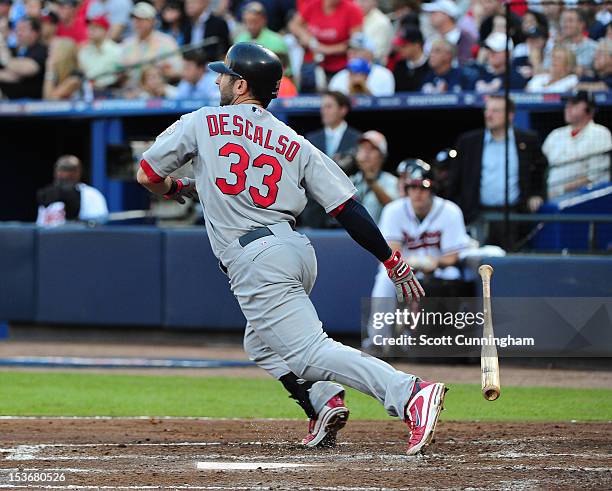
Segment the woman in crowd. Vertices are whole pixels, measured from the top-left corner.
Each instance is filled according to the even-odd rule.
[[[149,66],[144,68],[143,68],[140,80],[140,92],[138,95],[139,98],[165,98],[174,99],[177,88],[167,83],[160,68],[156,66]]]
[[[59,37],[52,40],[49,51],[49,55],[46,63],[45,78],[43,86],[43,98],[53,100],[69,99],[74,97],[78,97],[82,82],[82,75],[78,70],[78,62],[77,57],[78,49],[76,43],[70,38]]]
[[[579,80],[576,74],[576,58],[573,52],[566,47],[556,46],[552,51],[550,68],[548,72],[536,75],[530,80],[526,87],[526,92],[554,92],[558,93],[569,92],[575,88]]]

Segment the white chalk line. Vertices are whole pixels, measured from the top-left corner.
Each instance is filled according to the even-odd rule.
[[[209,417],[173,416],[112,416],[108,415],[88,416],[24,416],[0,415],[0,420],[150,420],[155,421],[159,420],[168,421],[232,421],[255,422],[277,421],[281,422],[290,421],[299,421],[299,418],[237,418]]]
[[[248,491],[252,490],[256,491],[271,490],[312,491],[312,487],[289,486],[291,487],[269,486],[204,486],[182,485],[162,486],[164,485],[138,486],[134,485],[130,486],[109,486],[67,485],[66,486],[48,485],[22,485],[0,484],[0,489],[57,489],[61,490],[72,489],[78,490],[85,489],[96,489],[125,490],[176,489],[218,491],[232,490],[241,491]],[[381,487],[358,487],[336,486],[316,486],[316,489],[324,491],[380,491]],[[400,488],[384,488],[391,491],[408,491],[413,488],[402,487]]]

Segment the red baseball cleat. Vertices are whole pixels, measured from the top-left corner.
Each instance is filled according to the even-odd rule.
[[[345,426],[349,415],[349,410],[345,405],[343,397],[345,393],[340,393],[329,400],[323,408],[318,414],[316,419],[310,419],[309,424],[308,435],[303,439],[302,443],[308,447],[331,447],[335,446],[337,432]]]
[[[432,441],[440,412],[443,408],[443,402],[446,390],[448,390],[443,383],[422,382],[422,381],[418,383],[418,390],[410,400],[406,408],[406,422],[411,433],[407,451],[408,455],[416,455],[427,445]]]

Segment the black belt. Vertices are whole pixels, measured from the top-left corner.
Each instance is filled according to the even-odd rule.
[[[267,227],[262,227],[253,230],[245,234],[238,239],[239,243],[242,247],[246,246],[257,239],[271,235],[274,233]],[[222,271],[227,275],[227,268],[219,260],[219,266]]]
[[[239,238],[239,244],[243,247],[260,238],[268,236],[273,234],[271,230],[267,227],[263,227],[252,230]]]

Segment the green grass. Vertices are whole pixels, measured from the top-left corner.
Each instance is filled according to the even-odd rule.
[[[215,377],[198,378],[181,376],[111,375],[52,372],[0,372],[0,415],[86,416],[91,415],[126,416],[144,415],[161,416],[198,416],[236,418],[304,418],[301,409],[288,396],[280,384],[271,379],[250,379]],[[480,386],[473,384],[452,384],[446,398],[446,411],[441,414],[445,420],[551,421],[575,421],[612,420],[612,390],[520,387],[504,387],[500,399],[494,402],[485,402],[480,393]],[[347,397],[352,419],[386,419],[387,415],[380,404],[373,399],[349,389]]]

